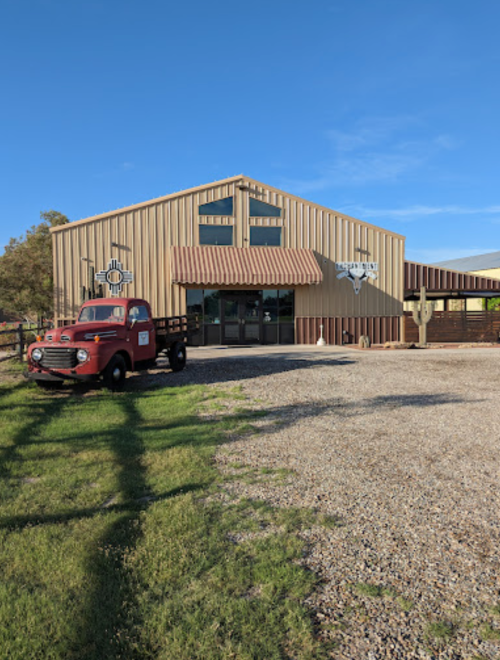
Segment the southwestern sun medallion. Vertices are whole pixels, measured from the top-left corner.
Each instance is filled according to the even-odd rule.
[[[133,272],[124,270],[121,263],[116,259],[112,258],[108,264],[107,270],[102,270],[95,274],[95,279],[102,284],[107,284],[112,295],[118,295],[122,290],[122,285],[133,282]]]

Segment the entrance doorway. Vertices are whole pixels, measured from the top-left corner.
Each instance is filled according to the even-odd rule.
[[[262,296],[261,292],[245,292],[221,292],[221,317],[222,343],[231,344],[239,344],[262,343],[262,327],[263,323],[262,304]]]
[[[189,345],[248,344],[294,344],[294,289],[236,290],[188,289],[186,293],[187,314],[198,315],[201,322],[199,332],[188,339]]]

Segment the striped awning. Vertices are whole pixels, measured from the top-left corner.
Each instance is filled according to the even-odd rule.
[[[201,247],[172,247],[171,274],[173,283],[190,285],[231,286],[249,285],[272,286],[286,286],[320,284],[323,276],[312,250],[274,247],[253,247],[243,248],[211,246]]]

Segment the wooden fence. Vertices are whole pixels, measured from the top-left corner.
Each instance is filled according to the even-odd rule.
[[[431,343],[461,343],[484,342],[499,342],[500,336],[500,311],[435,311],[427,327],[427,340]],[[418,342],[418,327],[413,320],[411,312],[405,312],[405,342]]]
[[[21,362],[25,352],[30,343],[34,341],[38,335],[42,335],[45,331],[53,328],[52,322],[43,322],[38,323],[29,323],[7,324],[4,329],[0,329],[0,351],[10,353],[9,357],[16,354]]]

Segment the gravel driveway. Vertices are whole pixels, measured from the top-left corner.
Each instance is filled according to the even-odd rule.
[[[259,468],[287,468],[291,472],[284,482],[270,478],[255,483],[231,482],[226,486],[233,494],[265,499],[277,506],[311,507],[337,518],[340,524],[330,530],[318,527],[307,532],[308,552],[303,562],[322,579],[309,604],[316,613],[319,632],[336,643],[332,657],[353,659],[400,658],[500,658],[500,531],[499,520],[500,432],[500,351],[496,349],[456,349],[417,351],[363,351],[333,347],[295,347],[288,349],[191,349],[188,368],[175,376],[176,384],[195,382],[240,385],[253,406],[270,411],[259,423],[259,432],[234,441],[219,452],[220,469],[230,471],[235,461]]]

